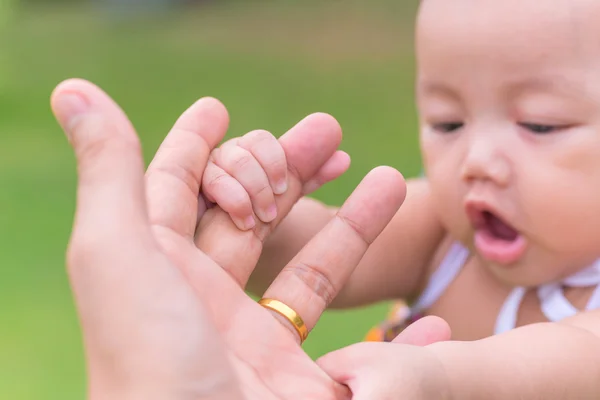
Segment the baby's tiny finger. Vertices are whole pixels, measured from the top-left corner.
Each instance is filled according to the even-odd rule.
[[[447,341],[451,339],[451,329],[448,323],[440,317],[434,316],[427,316],[420,319],[403,330],[397,337],[392,340],[392,343],[406,344],[416,346],[427,346],[431,344],[443,341]]]
[[[239,141],[239,145],[250,152],[260,164],[266,173],[274,194],[280,195],[286,192],[288,187],[287,176],[287,165],[285,152],[276,137],[267,131],[263,130],[255,130],[242,137]]]
[[[213,162],[209,162],[205,171],[202,182],[202,192],[222,209],[228,213],[238,228],[242,230],[248,230],[253,228],[256,222],[253,216],[252,205],[248,194],[241,184]]]
[[[274,220],[277,216],[277,208],[273,192],[265,172],[260,164],[249,151],[240,146],[236,146],[227,149],[215,154],[215,163],[233,178],[237,180],[246,191],[249,196],[254,211],[261,221],[268,223]]]

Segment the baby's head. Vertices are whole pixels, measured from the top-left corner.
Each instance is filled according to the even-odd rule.
[[[509,284],[532,286],[558,279],[584,268],[600,256],[600,0],[423,0],[417,24],[417,91],[421,128],[421,143],[425,168],[440,217],[452,236],[467,244],[488,262],[494,274]]]

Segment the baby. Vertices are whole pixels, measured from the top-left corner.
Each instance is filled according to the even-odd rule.
[[[406,299],[409,309],[397,308],[390,319],[369,334],[368,340],[391,341],[407,324],[424,315],[436,315],[449,322],[453,341],[438,348],[457,398],[600,398],[600,309],[600,269],[600,0],[423,0],[417,21],[417,97],[425,177],[407,181],[407,201],[369,250],[331,307],[348,308],[391,299]],[[275,218],[274,196],[284,192],[285,156],[275,139],[242,138],[253,152],[241,151],[235,140],[218,150],[209,169],[221,168],[236,181],[207,186],[204,195],[227,210],[241,229],[252,229],[256,217],[267,223]],[[247,289],[261,295],[278,272],[337,211],[307,197],[300,200],[265,244],[263,254]],[[254,161],[245,163],[243,173],[220,160],[251,155]],[[475,347],[450,347],[457,342]],[[344,161],[338,154],[338,169]]]

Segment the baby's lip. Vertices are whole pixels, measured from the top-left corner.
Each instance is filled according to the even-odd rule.
[[[508,220],[502,212],[490,202],[480,199],[476,199],[472,198],[465,201],[464,206],[466,214],[474,229],[479,229],[486,225],[486,221],[484,215],[485,212],[489,212],[509,226],[516,230],[517,230]]]
[[[477,199],[470,199],[465,202],[465,210],[474,230],[474,245],[478,252],[483,258],[506,266],[513,265],[516,261],[522,257],[527,247],[527,243],[525,239],[506,219],[491,202]],[[515,232],[516,236],[510,240],[505,240],[490,232],[488,213],[493,215],[493,217],[499,220]]]

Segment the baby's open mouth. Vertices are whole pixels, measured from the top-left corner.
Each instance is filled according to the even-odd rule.
[[[519,234],[515,229],[491,212],[489,211],[482,211],[482,224],[478,229],[486,230],[492,236],[498,239],[511,242],[516,240],[518,238]]]
[[[484,207],[467,207],[467,212],[475,230],[474,237],[474,244],[480,254],[486,259],[503,264],[511,264],[518,260],[522,255],[525,249],[526,245],[525,239],[516,229],[494,212]]]

